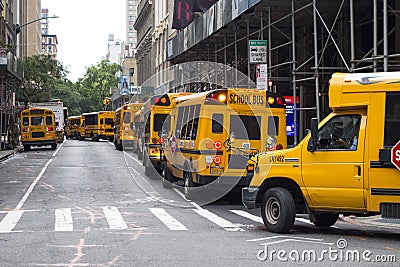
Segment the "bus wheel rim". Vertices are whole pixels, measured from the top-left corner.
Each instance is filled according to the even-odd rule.
[[[265,212],[267,219],[269,223],[274,224],[278,223],[281,209],[279,201],[274,197],[270,197],[267,201],[265,208]]]

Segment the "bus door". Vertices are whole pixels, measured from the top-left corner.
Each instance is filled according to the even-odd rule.
[[[228,154],[228,169],[230,173],[235,173],[238,175],[242,176],[243,171],[246,167],[250,154],[255,154],[261,151],[263,145],[262,142],[262,136],[263,114],[251,111],[238,111],[236,112],[229,112],[227,118],[228,120],[227,124],[229,128],[229,136],[234,139],[233,145]]]

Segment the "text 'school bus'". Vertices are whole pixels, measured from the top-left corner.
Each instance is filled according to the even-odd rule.
[[[85,132],[83,124],[84,121],[82,116],[81,115],[79,116],[72,116],[68,117],[66,127],[65,125],[66,138],[74,138],[78,140],[82,140],[83,136],[84,136]]]
[[[56,126],[55,117],[53,111],[48,109],[40,108],[30,108],[21,112],[21,116],[20,120],[21,126],[21,138],[22,144],[25,150],[30,150],[31,146],[45,146],[50,145],[53,150],[57,148],[56,137]]]
[[[268,150],[283,149],[287,147],[286,122],[286,106],[284,98],[276,94],[256,89],[220,89],[212,91],[185,96],[176,98],[176,106],[171,114],[171,126],[164,143],[165,161],[163,168],[163,186],[168,187],[179,179],[184,179],[185,187],[184,191],[187,198],[192,198],[190,187],[209,184],[217,180],[239,186],[244,185],[245,167],[250,156]]]
[[[134,142],[137,137],[134,136],[135,127],[133,118],[135,113],[143,107],[143,103],[129,103],[119,108],[115,111],[114,122],[114,144],[117,150],[122,150],[128,148],[134,148]]]
[[[141,114],[142,127],[143,129],[141,130],[143,147],[141,150],[143,154],[142,157],[146,175],[151,176],[154,167],[157,171],[161,171],[161,133],[163,126],[168,128],[170,122],[166,120],[170,112],[172,111],[176,97],[186,95],[191,93],[168,93],[160,96],[154,96],[147,101],[144,105]]]
[[[351,74],[337,73],[332,76],[329,87],[329,105],[333,112],[318,124],[317,118],[311,119],[311,131],[296,147],[257,155],[249,161],[247,174],[249,178],[247,186],[242,189],[242,202],[248,209],[260,207],[263,220],[269,231],[280,233],[288,232],[294,224],[296,213],[308,213],[311,221],[318,227],[329,227],[337,221],[339,214],[367,216],[380,214],[387,218],[400,218],[400,72],[385,72],[381,73],[363,73]]]
[[[95,141],[99,141],[99,139],[106,139],[113,142],[114,136],[114,111],[100,111],[98,112],[86,113],[82,114],[84,120],[85,138],[90,138]]]

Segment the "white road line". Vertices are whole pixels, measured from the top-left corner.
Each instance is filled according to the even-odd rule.
[[[180,231],[184,230],[188,230],[185,226],[169,214],[163,209],[161,208],[149,208],[149,210],[171,230],[176,230]]]
[[[191,201],[189,200],[185,197],[185,196],[179,189],[175,188],[173,188],[174,191],[185,200],[189,202]]]
[[[226,220],[207,210],[202,208],[198,209],[192,209],[201,216],[209,220],[228,231],[245,231],[236,225]]]
[[[255,222],[262,223],[263,223],[263,221],[261,217],[254,215],[242,210],[229,210],[229,211],[238,215],[249,219]]]
[[[49,159],[39,174],[35,179],[30,186],[27,191],[14,210],[15,211],[16,211],[20,210],[29,196],[33,190],[35,186],[41,178],[47,169],[49,165],[53,160],[53,159],[60,150],[63,145],[63,142],[59,147],[53,154],[51,159]]]
[[[141,162],[137,159],[125,151],[123,153],[125,154],[135,161],[140,165],[142,165],[142,162]]]
[[[303,218],[295,218],[296,221],[302,222],[310,225],[314,225],[310,220]]]
[[[71,212],[71,208],[65,208],[61,209],[56,209],[55,212],[55,226],[54,231],[62,231],[60,232],[69,231],[73,231],[73,222]]]
[[[117,207],[104,207],[102,208],[105,215],[107,221],[109,225],[110,229],[121,230],[127,229],[128,227],[123,218]]]
[[[279,235],[275,236],[268,237],[262,238],[260,238],[248,240],[246,241],[252,242],[256,242],[266,240],[268,240],[280,238],[288,238],[304,240],[315,241],[323,241],[323,239],[308,238],[304,237],[290,236],[282,235]]]
[[[10,211],[3,219],[0,223],[0,233],[8,233],[12,232],[12,231],[20,219],[24,212],[24,211],[19,210],[17,211]]]

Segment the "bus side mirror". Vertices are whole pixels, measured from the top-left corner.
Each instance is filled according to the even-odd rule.
[[[312,118],[311,121],[311,138],[308,147],[308,151],[312,152],[316,150],[317,148],[318,129],[318,119],[316,118]]]

